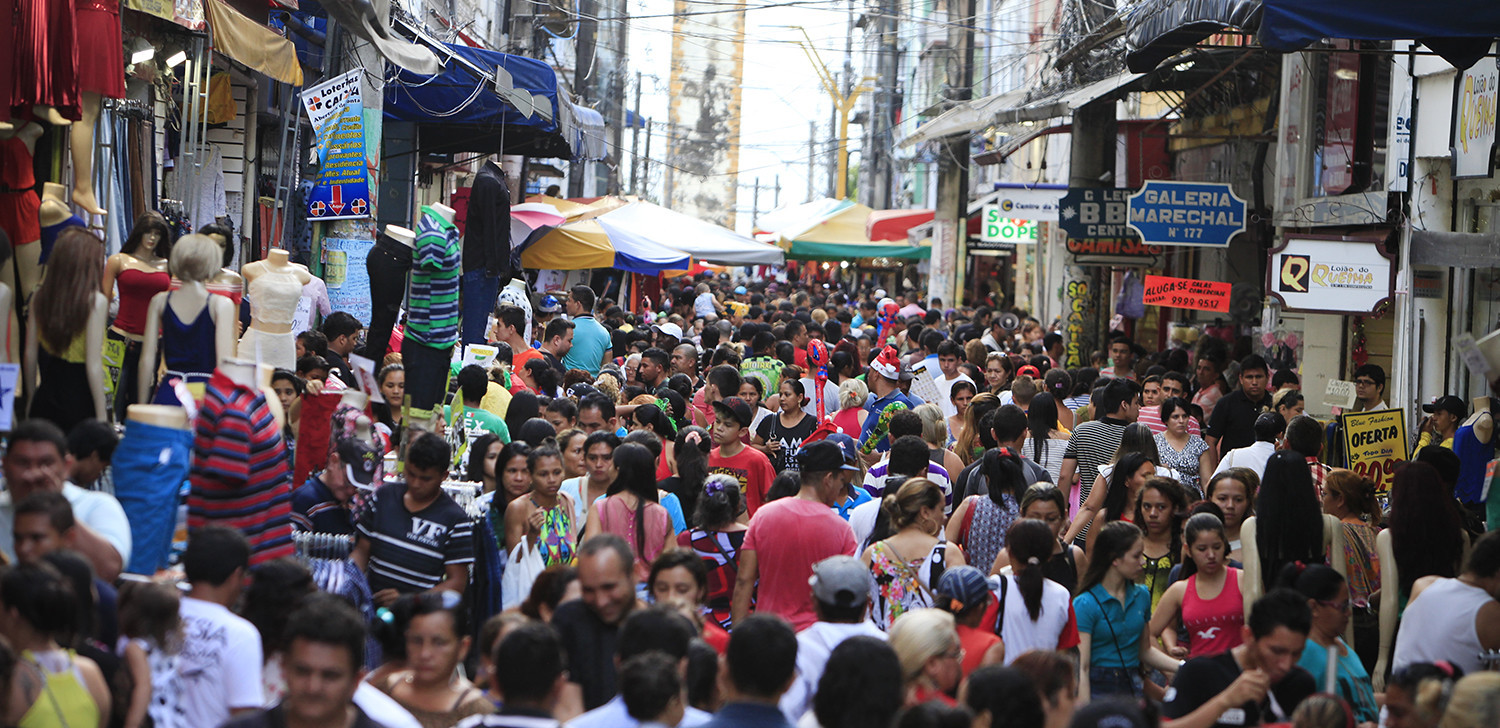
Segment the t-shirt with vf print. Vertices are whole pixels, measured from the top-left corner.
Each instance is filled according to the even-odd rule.
[[[769,456],[775,473],[790,469],[798,469],[796,458],[805,438],[813,432],[817,424],[816,418],[800,412],[801,418],[792,428],[783,425],[779,414],[768,415],[760,421],[756,434],[768,444],[778,442],[781,448]]]
[[[445,493],[440,493],[435,501],[417,513],[409,512],[404,503],[406,484],[397,482],[382,485],[358,521],[359,536],[371,542],[368,570],[369,587],[373,593],[388,588],[403,593],[428,591],[444,579],[446,566],[454,564],[467,564],[473,562],[472,524],[464,510]]]
[[[765,454],[746,445],[739,453],[731,457],[721,456],[721,448],[714,448],[709,457],[709,474],[729,474],[739,482],[749,516],[753,516],[765,501],[775,474],[770,461]]]

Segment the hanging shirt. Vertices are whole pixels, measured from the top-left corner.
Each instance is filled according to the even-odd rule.
[[[207,383],[204,398],[194,426],[190,479],[191,488],[187,499],[189,531],[216,524],[242,532],[251,544],[251,565],[293,555],[291,506],[292,494],[289,460],[281,433],[261,391],[242,386],[216,370]]]
[[[440,349],[451,347],[458,340],[459,312],[459,294],[461,254],[456,226],[441,216],[429,206],[424,206],[418,227],[410,286],[406,335],[425,345]]]

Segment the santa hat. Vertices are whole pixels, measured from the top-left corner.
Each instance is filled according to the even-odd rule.
[[[874,372],[890,380],[899,380],[901,372],[901,364],[895,348],[890,346],[885,346],[870,366]]]

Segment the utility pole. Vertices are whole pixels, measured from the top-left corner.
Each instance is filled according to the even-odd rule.
[[[598,4],[593,0],[579,0],[576,31],[574,86],[573,91],[581,96],[586,105],[600,100],[596,90],[597,83],[595,72],[596,47]],[[568,197],[582,197],[584,192],[584,180],[591,167],[591,163],[586,161],[574,161],[569,164],[568,185]]]
[[[834,108],[830,111],[829,134],[830,138],[839,142],[843,154],[829,159],[830,195],[837,199],[843,199],[847,194],[847,151],[848,110],[843,111],[842,125],[840,125],[840,98],[834,98]],[[854,0],[850,0],[846,28],[846,38],[842,76],[841,97],[849,100],[852,107],[853,97],[852,39],[854,26]]]
[[[814,200],[814,189],[816,137],[816,122],[809,120],[809,127],[808,171],[807,176],[807,201],[810,202]]]
[[[635,75],[636,85],[635,89],[633,117],[631,121],[632,137],[631,154],[632,152],[630,185],[631,193],[639,196],[637,169],[640,162],[639,147],[639,133],[641,125],[640,109],[642,90],[642,71],[637,71]]]
[[[892,177],[891,152],[894,146],[892,130],[895,117],[895,103],[899,76],[899,55],[896,51],[897,31],[897,13],[892,0],[879,0],[878,16],[872,24],[876,35],[876,74],[880,80],[871,108],[871,120],[866,138],[871,143],[862,156],[862,166],[869,167],[869,206],[876,209],[889,209],[892,204]]]
[[[778,174],[775,178],[775,182],[773,200],[773,209],[778,209],[780,206],[780,197],[781,187]]]
[[[957,135],[940,141],[939,172],[935,221],[935,238],[932,244],[928,291],[928,299],[941,298],[944,306],[957,306],[963,285],[961,263],[966,260],[969,154],[969,141],[967,135]],[[954,0],[950,6],[956,11],[949,17],[949,51],[945,72],[948,99],[955,104],[965,103],[972,95],[975,0]]]
[[[675,141],[676,127],[670,120],[666,123],[667,135],[667,145],[668,153],[665,161],[663,206],[670,208],[673,203],[674,181],[674,159],[670,151],[676,147]]]
[[[649,166],[651,159],[651,141],[653,130],[653,121],[648,119],[646,122],[646,138],[644,154],[641,158],[642,178],[642,182],[649,193],[650,188],[650,175]]]
[[[754,195],[752,203],[752,228],[754,227],[754,223],[759,217],[759,196],[761,187],[759,177],[754,177]]]
[[[837,118],[837,133],[832,137],[837,146],[836,165],[832,168],[835,178],[831,187],[835,199],[843,199],[848,195],[846,190],[848,161],[848,128],[850,114],[857,98],[872,88],[866,84],[875,77],[865,77],[858,86],[851,89],[846,93],[840,89],[838,81],[823,63],[805,29],[797,25],[804,37],[804,41],[800,42],[832,101]]]

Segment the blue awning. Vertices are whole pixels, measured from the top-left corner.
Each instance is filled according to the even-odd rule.
[[[421,128],[420,144],[422,151],[431,153],[462,152],[517,154],[529,156],[571,158],[575,151],[560,119],[557,73],[547,64],[534,59],[460,45],[445,44],[446,52],[438,50],[446,66],[440,74],[425,76],[398,69],[386,85],[384,115],[387,120],[414,122]]]
[[[1406,0],[1263,0],[1263,13],[1258,36],[1263,47],[1289,53],[1326,38],[1358,40],[1418,40],[1459,69],[1466,69],[1487,54],[1490,46],[1500,34],[1500,3],[1493,0],[1456,0],[1418,5]]]

